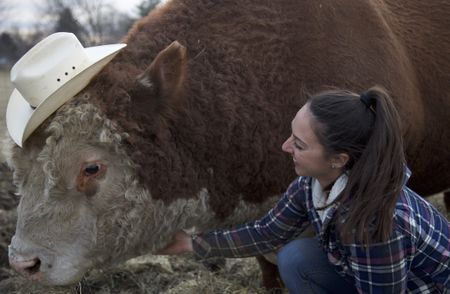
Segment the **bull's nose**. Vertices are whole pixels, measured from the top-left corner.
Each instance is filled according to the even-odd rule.
[[[41,262],[39,258],[37,257],[25,260],[20,260],[14,257],[10,256],[9,261],[11,267],[19,273],[25,276],[32,276],[37,273],[38,273],[40,268]]]

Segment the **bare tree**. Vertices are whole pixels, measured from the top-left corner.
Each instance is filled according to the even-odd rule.
[[[104,43],[108,41],[117,39],[127,31],[128,27],[124,30],[119,25],[129,23],[129,17],[115,9],[110,0],[47,0],[40,9],[43,15],[55,24],[60,24],[67,20],[60,17],[65,16],[73,16],[72,28],[74,28],[76,22],[80,29],[76,29],[80,37],[84,40],[86,45],[90,45]],[[53,25],[52,27],[61,30],[61,26]]]
[[[158,0],[142,0],[137,6],[138,11],[139,15],[140,16],[142,17],[146,15],[153,9],[162,1]]]
[[[79,38],[82,43],[86,43],[85,39],[87,36],[86,31],[83,27],[74,17],[73,13],[71,9],[67,7],[66,7],[59,11],[58,14],[58,19],[54,28],[54,31],[62,31],[74,33]]]
[[[102,43],[105,38],[104,32],[109,23],[110,17],[115,14],[115,11],[111,4],[109,0],[75,0],[76,4],[79,8],[80,12],[80,17],[84,17],[83,23],[86,23],[89,36],[89,40],[91,44]]]

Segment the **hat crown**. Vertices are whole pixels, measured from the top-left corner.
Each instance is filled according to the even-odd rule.
[[[12,93],[9,100],[6,113],[6,123],[9,134],[16,144],[21,146],[28,137],[52,114],[60,107],[87,86],[92,78],[121,50],[127,45],[125,44],[111,44],[84,48],[73,33],[56,33],[47,37],[32,48],[14,65],[11,71],[11,79],[15,88]]]
[[[75,75],[87,67],[89,59],[83,47],[74,34],[61,32],[53,34],[39,42],[31,49],[15,64],[11,70],[11,81],[16,88],[32,107],[36,107],[48,97],[62,86]]]

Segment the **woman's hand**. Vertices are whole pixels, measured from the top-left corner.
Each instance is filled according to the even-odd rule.
[[[182,230],[181,230],[176,232],[172,239],[172,241],[163,248],[160,250],[156,252],[156,254],[165,255],[175,255],[189,252],[193,252],[192,241],[192,240],[191,236],[184,231]]]

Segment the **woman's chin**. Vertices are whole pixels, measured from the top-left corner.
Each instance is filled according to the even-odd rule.
[[[296,163],[295,165],[295,171],[298,176],[304,176],[304,172]]]

